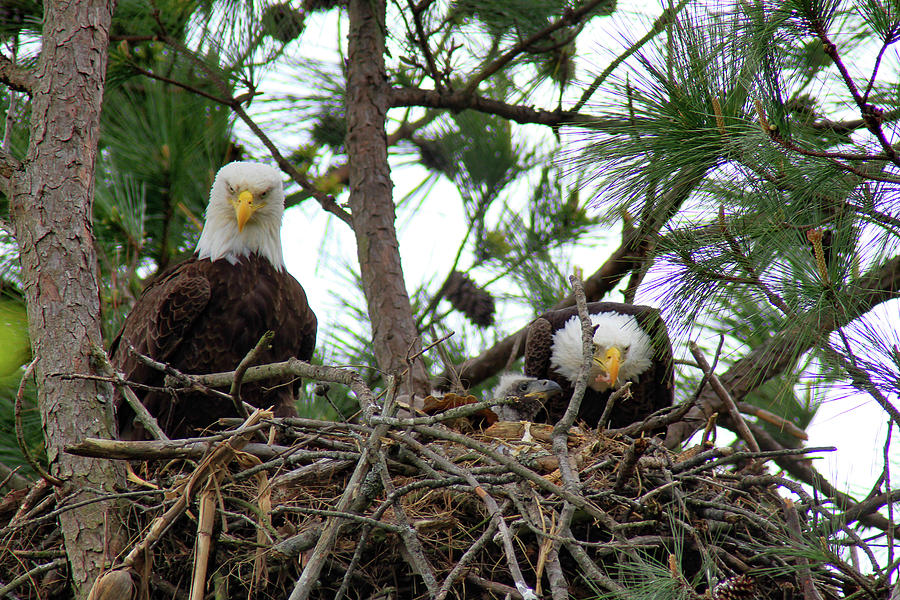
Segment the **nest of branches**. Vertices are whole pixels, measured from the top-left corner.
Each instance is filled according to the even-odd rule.
[[[98,597],[119,598],[587,598],[606,597],[639,598],[772,599],[887,598],[888,586],[842,559],[841,543],[869,553],[868,547],[828,506],[767,466],[772,457],[813,453],[818,449],[748,452],[704,443],[677,455],[667,451],[657,439],[573,428],[566,434],[541,423],[499,422],[487,427],[478,415],[484,403],[474,403],[430,416],[400,419],[373,412],[360,418],[367,424],[272,418],[262,410],[218,435],[188,440],[133,442],[86,440],[70,452],[130,462],[133,471],[118,500],[130,506],[129,538],[116,563],[95,587]],[[66,563],[56,519],[74,501],[58,498],[41,485],[0,504],[2,544],[11,551],[0,553],[0,576],[12,598],[52,598],[65,593]]]

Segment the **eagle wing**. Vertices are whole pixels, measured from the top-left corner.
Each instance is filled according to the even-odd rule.
[[[146,287],[110,347],[110,355],[113,363],[124,375],[125,379],[151,385],[162,383],[163,375],[134,356],[130,350],[130,346],[138,352],[161,362],[168,362],[179,349],[192,325],[207,307],[211,296],[211,287],[208,279],[190,268],[193,261],[189,260],[160,275]],[[121,396],[117,396],[117,410],[120,434],[130,435],[132,431],[132,411],[123,405]],[[170,400],[166,394],[149,392],[143,395],[143,402],[151,414],[160,416],[161,404]]]
[[[165,363],[173,354],[196,319],[206,307],[211,296],[211,287],[207,278],[194,272],[189,268],[191,261],[176,266],[171,272],[162,274],[146,288],[126,319],[119,333],[110,346],[110,354],[113,358],[113,362],[123,368],[129,376],[128,366],[139,361],[130,356],[129,344],[137,351]]]
[[[205,310],[211,295],[211,289],[208,279],[202,276],[190,274],[181,278],[168,290],[168,294],[160,302],[157,312],[149,318],[145,337],[148,355],[164,362],[175,352],[198,316]]]
[[[545,317],[538,317],[528,325],[526,336],[524,358],[524,369],[527,376],[546,379],[550,371],[550,363],[553,329],[551,324]]]
[[[574,388],[568,380],[551,367],[551,360],[553,335],[558,326],[554,326],[555,320],[551,312],[537,318],[529,325],[526,334],[524,361],[524,371],[527,376],[551,380],[558,384],[562,390],[562,394],[555,394],[542,405],[541,410],[544,414],[547,422],[556,422],[565,413]]]

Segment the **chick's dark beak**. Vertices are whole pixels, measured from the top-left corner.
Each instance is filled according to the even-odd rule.
[[[545,402],[550,399],[562,395],[563,391],[560,385],[553,381],[544,379],[539,379],[529,383],[528,388],[523,395],[524,398],[535,399]]]

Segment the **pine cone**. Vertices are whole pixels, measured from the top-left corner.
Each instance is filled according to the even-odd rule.
[[[723,580],[713,587],[711,595],[711,600],[752,600],[755,596],[755,582],[752,577],[745,575],[740,575]]]
[[[474,324],[483,328],[491,326],[494,321],[495,304],[491,295],[486,291],[478,287],[463,272],[453,271],[447,281],[444,288],[445,296],[456,310],[460,311]]]
[[[268,6],[262,16],[263,28],[264,33],[284,43],[287,43],[299,37],[304,28],[304,16],[303,12],[292,8],[288,3]]]
[[[454,173],[454,168],[452,160],[439,140],[421,139],[413,139],[412,142],[418,148],[420,155],[420,162],[427,168],[446,175],[451,178]]]

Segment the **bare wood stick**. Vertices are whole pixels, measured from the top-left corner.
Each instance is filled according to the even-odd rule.
[[[600,419],[598,425],[605,428],[607,423],[608,423],[615,405],[618,401],[631,395],[630,389],[632,382],[627,380],[623,385],[612,393],[608,398]]]
[[[569,542],[564,545],[568,551],[576,561],[583,572],[589,576],[589,578],[605,588],[621,597],[630,597],[625,589],[605,574],[599,568],[589,556],[582,546],[575,542]],[[571,531],[566,531],[562,532],[564,536],[572,537]]]
[[[186,510],[189,499],[195,486],[202,485],[209,475],[220,465],[229,462],[236,451],[241,450],[247,443],[247,431],[240,429],[228,441],[220,443],[216,449],[198,466],[185,486],[177,501],[162,515],[154,520],[145,537],[140,543],[135,545],[125,558],[122,566],[128,568],[133,566],[145,552],[153,546],[177,518]],[[250,428],[255,425],[263,418],[272,414],[267,411],[257,410],[246,421],[246,427]]]
[[[15,578],[7,584],[0,588],[0,598],[7,597],[11,597],[11,594],[16,588],[37,576],[56,568],[60,568],[66,564],[68,559],[65,557],[61,557],[47,563],[39,565],[24,573]]]
[[[737,402],[736,404],[739,410],[743,413],[752,415],[777,427],[796,438],[804,440],[808,440],[808,435],[806,431],[798,427],[789,421],[762,408],[743,402]]]
[[[552,449],[557,458],[564,489],[574,494],[580,494],[581,484],[579,475],[572,467],[569,459],[568,440],[568,431],[577,417],[587,388],[589,375],[593,364],[593,323],[587,308],[587,302],[580,273],[576,272],[569,279],[576,304],[581,327],[582,347],[582,362],[570,402],[562,418],[555,424],[552,434]],[[549,541],[550,569],[548,573],[551,584],[551,593],[554,599],[567,596],[565,578],[559,565],[558,553],[561,543],[555,540]],[[560,514],[560,522],[556,525],[557,531],[565,531],[569,529],[574,512],[574,506],[566,501]],[[604,410],[607,420],[615,402],[616,392],[611,395]],[[602,418],[599,424],[602,428],[605,422]]]
[[[548,567],[547,571],[548,577],[551,587],[551,595],[554,600],[567,600],[569,596],[568,591],[568,584],[559,559],[559,551],[563,543],[562,539],[557,538],[552,540],[548,558]],[[560,514],[559,523],[554,527],[553,532],[564,531],[568,530],[574,515],[574,506],[567,503],[563,508]]]
[[[505,455],[470,437],[447,430],[420,426],[415,428],[416,431],[432,438],[453,441],[477,451],[509,469],[511,471],[534,483],[538,487],[567,501],[586,512],[592,517],[603,523],[608,523],[611,518],[597,505],[580,495],[560,487],[528,468],[509,456]],[[392,432],[391,437],[407,443],[408,438],[396,435]],[[417,446],[413,448],[418,450]]]
[[[349,369],[319,365],[314,365],[294,358],[285,361],[252,367],[248,368],[243,377],[243,382],[250,382],[291,375],[302,378],[343,384],[350,388],[360,401],[361,407],[374,407],[374,401],[371,391],[357,372]],[[210,388],[223,387],[230,385],[234,378],[234,371],[221,373],[200,375],[186,375],[182,373],[177,373],[189,381]]]
[[[5,465],[0,463],[0,486],[0,490],[7,486],[8,486],[12,489],[25,489],[31,486],[31,483],[25,478],[18,474],[21,465],[17,466],[14,468],[10,468]]]
[[[759,452],[760,448],[755,438],[747,426],[740,413],[734,400],[718,378],[711,370],[708,362],[699,347],[695,342],[691,342],[689,347],[692,354],[708,379],[711,386],[725,405],[738,433],[752,451]]]
[[[606,430],[609,435],[622,434],[633,437],[644,431],[655,430],[677,423],[681,422],[683,418],[694,406],[697,400],[696,396],[673,407],[668,407],[655,412],[641,422],[631,424],[625,427]],[[630,393],[630,385],[627,385],[628,393]],[[618,392],[626,388],[624,385]]]
[[[508,566],[517,590],[525,600],[537,600],[534,590],[526,584],[515,554],[512,538],[496,500],[481,486],[469,470],[452,462],[432,449],[413,440],[409,434],[403,434],[404,439],[411,445],[416,446],[419,452],[429,457],[440,465],[446,471],[465,478],[475,493],[484,503],[491,515],[492,519],[496,524],[500,534]]]
[[[100,438],[86,438],[80,442],[66,448],[65,451],[74,455],[121,460],[145,460],[183,458],[200,459],[208,453],[211,444],[224,439],[220,436],[219,439],[152,441],[148,440],[134,441],[111,440]],[[275,458],[291,451],[290,447],[274,445],[249,443],[242,450],[246,452],[267,460]],[[259,427],[248,428],[248,432],[259,431]],[[268,428],[268,424],[259,426]],[[223,438],[232,437],[233,433]]]
[[[372,420],[373,424],[387,423],[397,427],[409,427],[417,425],[431,425],[445,421],[451,420],[473,415],[485,409],[490,409],[496,406],[511,404],[521,401],[517,399],[491,399],[493,400],[482,401],[455,407],[434,415],[423,417],[395,417],[375,416]]]
[[[587,387],[587,382],[593,361],[593,325],[586,306],[586,299],[580,276],[572,275],[569,279],[575,299],[581,326],[583,358],[579,374],[576,380],[572,396],[566,411],[554,427],[554,431],[566,432],[574,423],[578,415],[583,397]]]
[[[460,576],[465,568],[492,538],[498,526],[497,522],[491,519],[479,538],[466,550],[448,574],[441,586],[435,600],[445,600],[451,588]],[[508,499],[500,508],[501,513],[505,512],[510,502]]]
[[[147,366],[162,372],[192,389],[225,400],[231,400],[231,395],[197,381],[196,377],[192,377],[166,363],[160,362],[150,357],[139,352],[132,345],[128,345],[128,350],[135,358]],[[229,386],[233,378],[233,371],[228,374],[232,377],[227,381],[223,382],[217,387],[222,387]]]
[[[712,448],[680,463],[675,463],[671,469],[674,475],[680,473],[684,476],[695,475],[703,471],[711,470],[720,466],[744,460],[760,460],[770,458],[781,458],[821,452],[836,452],[836,447],[811,447],[809,448],[792,448],[768,451],[752,452],[747,451],[735,452],[729,448]],[[715,460],[708,460],[715,457]]]
[[[197,536],[194,557],[194,566],[189,595],[190,600],[202,600],[206,589],[206,575],[212,541],[212,535],[215,517],[215,490],[214,479],[219,475],[216,473],[206,481],[203,492],[201,494],[197,522]]]
[[[234,376],[229,393],[232,399],[237,414],[244,418],[248,416],[248,411],[241,399],[241,389],[243,378],[247,370],[256,360],[259,355],[265,347],[270,345],[275,333],[274,331],[266,331],[254,347],[247,353],[234,370]]]
[[[858,504],[851,496],[839,490],[811,465],[809,461],[786,453],[782,455],[775,455],[775,462],[793,477],[809,485],[834,501],[840,507],[845,510],[849,509]],[[858,517],[861,523],[870,527],[874,527],[896,537],[896,533],[900,528],[878,512],[874,512]],[[767,432],[758,426],[750,425],[754,430],[755,438],[760,441],[762,447],[776,451],[785,451],[784,447]]]
[[[618,467],[618,471],[615,483],[612,491],[617,494],[621,492],[627,482],[634,473],[639,459],[646,451],[649,446],[649,441],[645,438],[636,438],[626,450],[621,463]]]
[[[823,600],[815,586],[810,572],[808,559],[804,557],[798,557],[797,560],[800,567],[798,574],[802,587],[805,600]],[[801,528],[798,514],[792,500],[784,498],[784,505],[785,519],[795,541],[799,541],[801,537]]]
[[[405,511],[401,502],[397,498],[392,502],[395,517],[400,527],[400,536],[406,547],[411,565],[423,579],[430,596],[434,597],[438,593],[439,589],[433,568],[426,557],[424,550],[416,534],[415,530],[410,524]],[[385,491],[390,495],[395,495],[396,489],[390,475],[385,458],[381,452],[377,456],[379,474]]]
[[[345,573],[340,586],[334,597],[334,600],[343,600],[349,589],[353,578],[352,575],[356,570],[362,558],[362,556],[369,541],[369,536],[373,528],[372,527],[364,526],[360,535],[356,540],[356,548],[350,562],[346,568]]]
[[[500,595],[511,600],[523,600],[523,596],[513,587],[486,579],[473,573],[466,574],[466,580],[493,594]]]
[[[33,374],[37,359],[35,357],[27,366],[23,374],[15,397],[14,416],[16,437],[19,448],[23,456],[34,471],[38,473],[43,479],[55,487],[61,487],[64,482],[46,471],[43,467],[32,455],[25,440],[22,422],[22,405],[24,397],[25,386],[28,378]]]
[[[92,357],[106,374],[113,378],[113,383],[119,390],[130,407],[135,412],[135,417],[155,439],[167,441],[168,437],[162,430],[157,421],[147,409],[129,386],[123,375],[115,370],[105,350],[95,345],[92,349]]]
[[[306,600],[319,577],[327,556],[336,541],[343,523],[342,519],[335,517],[329,517],[324,526],[320,537],[308,561],[289,596],[289,600]],[[343,494],[335,507],[337,511],[346,512],[358,494],[363,481],[369,470],[371,458],[380,449],[382,438],[388,433],[389,425],[381,424],[375,427],[362,450],[360,458]],[[371,392],[356,373],[334,369],[334,375],[344,378],[361,388],[354,390],[361,402],[365,421],[371,420],[376,409]],[[396,409],[394,394],[394,376],[388,375],[388,393],[386,397],[384,411],[389,415]],[[312,366],[300,361],[295,361],[301,365]]]

